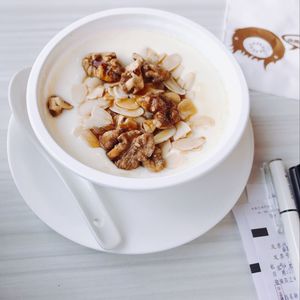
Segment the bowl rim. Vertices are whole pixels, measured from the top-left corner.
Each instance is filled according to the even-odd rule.
[[[176,14],[161,10],[148,8],[117,8],[98,12],[84,17],[72,23],[57,33],[44,47],[36,59],[32,67],[28,81],[26,95],[27,109],[31,125],[39,141],[46,151],[60,163],[77,174],[97,184],[127,190],[147,190],[164,188],[183,183],[202,176],[212,170],[228,156],[236,146],[241,138],[247,124],[249,116],[249,96],[246,81],[240,67],[230,51],[211,33],[200,25],[186,18]],[[229,142],[225,144],[224,148],[213,156],[199,165],[199,167],[188,168],[182,171],[169,176],[164,176],[144,178],[126,177],[109,174],[92,168],[84,164],[69,154],[61,147],[60,147],[48,131],[41,117],[37,102],[38,97],[37,92],[37,87],[40,73],[49,55],[58,43],[75,30],[84,25],[101,18],[117,15],[125,15],[132,14],[154,16],[158,16],[170,20],[174,20],[184,23],[205,34],[224,51],[234,68],[241,87],[243,104],[242,104],[237,123],[240,126],[235,126],[228,138]]]

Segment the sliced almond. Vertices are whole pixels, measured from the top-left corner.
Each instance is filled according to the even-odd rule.
[[[173,92],[167,92],[163,94],[163,95],[166,99],[171,101],[177,104],[181,101],[181,99],[179,95]]]
[[[197,109],[191,100],[186,98],[187,99],[183,99],[178,105],[178,107],[177,107],[181,118],[184,120],[186,120],[193,115],[197,113]]]
[[[168,155],[166,159],[167,165],[168,168],[172,169],[176,168],[182,164],[184,160],[184,159],[183,155],[177,152],[173,152]]]
[[[72,99],[75,103],[79,103],[83,101],[85,98],[88,92],[87,87],[83,84],[75,84],[74,86],[73,84],[71,91]]]
[[[142,125],[145,131],[145,132],[149,133],[153,133],[154,132],[156,128],[156,124],[155,120],[151,120],[151,119],[149,120],[144,120],[143,124]]]
[[[173,70],[181,64],[182,60],[181,56],[178,54],[173,54],[166,56],[163,60],[161,64],[162,64],[163,68],[169,71],[171,71]]]
[[[79,105],[78,109],[78,113],[82,116],[87,116],[91,115],[91,113],[94,107],[97,106],[98,106],[104,109],[108,108],[110,106],[110,102],[103,98],[98,98],[100,99],[89,100],[85,101]]]
[[[183,89],[173,77],[170,77],[168,80],[163,82],[166,87],[171,91],[176,93],[180,95],[185,95],[186,92],[185,89]]]
[[[154,63],[154,64],[158,63],[160,58],[158,54],[153,50],[151,48],[147,48],[146,51],[146,57],[147,61],[151,62],[149,63]]]
[[[139,108],[139,106],[135,100],[134,98],[120,98],[115,101],[116,105],[122,108],[130,110],[134,110]]]
[[[190,91],[192,88],[195,81],[196,75],[196,74],[192,72],[187,74],[186,75],[183,80],[184,84],[183,87],[188,91]]]
[[[174,141],[178,140],[182,138],[186,137],[186,136],[191,130],[190,126],[186,123],[182,121],[180,121],[175,125],[176,127],[176,132],[173,137]]]
[[[103,96],[104,91],[104,87],[102,86],[98,86],[92,90],[91,91],[87,96],[87,100],[89,100],[99,98]]]
[[[206,116],[196,116],[190,120],[190,122],[191,126],[196,127],[211,127],[215,126],[215,121],[212,117]]]
[[[116,105],[112,105],[114,106],[110,107],[110,110],[116,113],[129,117],[138,117],[144,114],[144,110],[140,107],[136,109],[132,110],[127,110],[129,109],[122,108]]]
[[[172,137],[176,132],[176,130],[173,126],[172,128],[166,129],[161,131],[154,136],[154,138],[155,144],[159,144],[166,141]]]
[[[100,147],[99,139],[88,129],[81,131],[81,137],[87,142],[89,146],[93,148],[97,148]]]
[[[101,84],[101,80],[99,78],[95,77],[86,77],[83,82],[83,83],[88,89],[90,91],[97,87],[97,86]]]
[[[163,158],[166,158],[169,153],[170,152],[172,148],[172,144],[171,144],[170,140],[168,140],[160,144],[161,150],[162,150],[162,154]]]
[[[118,99],[123,98],[127,98],[128,96],[127,92],[126,94],[125,92],[120,86],[116,86],[112,88],[113,90],[114,97]]]
[[[113,104],[113,101],[110,99],[101,98],[97,99],[94,99],[97,101],[97,105],[102,108],[105,109],[109,107]]]
[[[204,145],[206,141],[206,138],[202,137],[198,138],[192,137],[187,137],[189,138],[184,138],[173,142],[172,145],[175,149],[182,151],[187,151],[195,149],[198,149]]]
[[[84,116],[90,116],[93,109],[96,104],[97,106],[97,102],[94,100],[88,100],[90,101],[86,101],[79,105],[78,110],[79,115]]]
[[[83,124],[85,128],[102,127],[110,124],[114,122],[113,121],[112,117],[107,111],[100,107],[96,106],[95,106],[92,111],[90,117],[85,119],[84,120]]]
[[[172,74],[176,81],[177,80],[181,77],[181,76],[184,69],[185,68],[181,65],[180,64],[177,68],[172,71]]]
[[[159,54],[159,61],[158,62],[160,63],[166,58],[167,54],[166,53],[163,53]]]

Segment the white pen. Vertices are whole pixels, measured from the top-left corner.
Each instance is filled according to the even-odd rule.
[[[287,177],[282,160],[280,159],[276,159],[269,162],[269,166],[273,183],[275,189],[281,217],[288,246],[291,259],[298,284],[299,284],[299,225],[299,217],[296,206],[295,202],[292,196]]]

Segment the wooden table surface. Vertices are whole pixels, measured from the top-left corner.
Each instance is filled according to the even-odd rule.
[[[228,299],[232,300],[257,299],[236,224],[231,212],[220,223],[206,234],[191,243],[172,250],[156,254],[134,256],[114,255],[101,253],[84,248],[58,235],[39,220],[24,203],[15,186],[8,167],[6,149],[6,133],[10,112],[7,101],[7,89],[9,80],[13,73],[26,66],[30,66],[43,46],[52,36],[69,23],[83,16],[104,9],[131,6],[144,6],[169,10],[187,17],[205,26],[215,34],[220,37],[225,4],[224,0],[205,1],[201,0],[163,0],[119,0],[107,1],[87,0],[83,1],[59,0],[44,1],[34,0],[11,0],[0,2],[0,186],[0,300],[31,299],[126,299],[130,300],[151,299]],[[282,157],[288,166],[299,162],[299,101],[291,100],[259,93],[251,92],[251,115],[254,126],[255,138],[255,167],[259,166],[262,161],[276,157]]]

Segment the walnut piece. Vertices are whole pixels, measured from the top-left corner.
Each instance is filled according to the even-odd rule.
[[[153,133],[155,131],[156,127],[156,120],[150,120],[152,119],[146,120],[148,119],[144,120],[142,124],[143,126],[144,131],[149,133]]]
[[[112,130],[106,131],[103,135],[99,136],[99,138],[100,146],[106,150],[106,151],[110,151],[118,142],[118,138],[122,132],[122,129],[114,129]]]
[[[108,53],[92,53],[85,57],[82,62],[82,65],[87,75],[91,77],[96,77],[106,82],[110,83],[114,83],[119,81],[124,70],[124,68],[117,58],[116,54],[113,52]]]
[[[141,162],[142,163],[151,157],[154,151],[155,147],[153,135],[149,133],[144,133],[133,139],[133,140],[129,148],[115,163],[117,167],[122,169],[129,170],[135,169],[140,166]]]
[[[129,131],[138,129],[140,126],[137,121],[133,118],[129,118],[131,117],[127,118],[123,118],[125,119],[121,121],[118,126],[120,126],[118,127],[125,130],[129,130]]]
[[[141,69],[144,61],[142,57],[134,53],[133,56],[134,61],[126,67],[126,71],[122,74],[120,83],[123,89],[126,93],[131,93],[135,94],[137,93],[144,88],[144,80],[142,75],[142,71]]]
[[[160,129],[164,129],[172,127],[175,124],[180,121],[180,116],[176,104],[168,99],[164,99],[161,94],[151,93],[142,97],[137,100],[140,106],[145,110],[154,114],[153,118],[157,121],[155,126]]]
[[[138,130],[132,130],[121,134],[118,138],[118,141],[119,143],[115,145],[113,149],[108,152],[107,155],[111,160],[114,160],[120,157],[124,152],[126,150],[129,148],[134,138],[135,138],[141,134],[142,133]]]
[[[168,105],[169,107],[165,110],[157,112],[154,116],[154,119],[156,119],[158,124],[157,127],[161,129],[165,129],[170,128],[175,124],[181,120],[180,117],[179,113],[177,109],[176,105],[173,104],[169,102]]]
[[[93,134],[99,139],[99,137],[103,135],[105,132],[115,129],[115,125],[114,124],[110,124],[102,127],[95,127],[90,129]]]
[[[62,99],[61,97],[53,95],[48,98],[47,105],[49,112],[53,117],[56,117],[62,113],[64,109],[69,110],[73,108],[73,106],[69,103]]]
[[[156,146],[154,151],[151,157],[143,162],[143,166],[150,170],[151,171],[155,172],[159,172],[160,171],[166,167],[166,162],[163,157],[162,155],[162,151],[160,147]]]
[[[150,62],[145,62],[142,67],[142,71],[146,81],[149,82],[156,83],[160,83],[169,79],[170,77],[170,72],[166,70],[157,64],[149,63]]]

